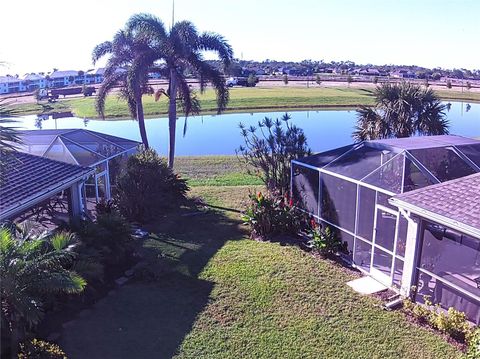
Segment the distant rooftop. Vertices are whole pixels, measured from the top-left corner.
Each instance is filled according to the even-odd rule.
[[[37,80],[41,80],[45,79],[45,77],[41,75],[32,73],[33,74],[28,74],[24,76],[23,80],[28,80],[32,81]]]
[[[84,166],[92,166],[127,151],[135,149],[140,143],[135,141],[84,129],[59,129],[57,130],[29,130],[21,131],[21,135],[23,143],[19,148],[20,151],[69,163]]]
[[[6,162],[1,175],[0,188],[0,219],[4,219],[13,214],[16,209],[49,194],[52,195],[61,190],[63,186],[81,179],[93,173],[93,169],[65,163],[41,157],[19,152],[12,152],[11,155],[5,157]]]
[[[480,172],[469,176],[430,186],[398,195],[393,198],[391,202],[397,205],[408,209],[432,219],[440,220],[451,223],[458,227],[462,227],[476,234],[480,239]]]
[[[64,71],[55,71],[53,72],[49,75],[51,79],[56,78],[60,78],[74,76],[74,77],[79,75],[78,74],[79,71],[71,70],[68,70]]]

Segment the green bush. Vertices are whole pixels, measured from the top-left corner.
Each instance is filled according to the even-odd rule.
[[[251,229],[251,237],[256,238],[267,239],[273,235],[286,234],[290,234],[295,235],[308,224],[308,216],[304,213],[297,209],[292,200],[285,196],[269,194],[264,196],[260,191],[258,194],[251,194],[250,197],[251,202],[249,206],[242,216],[244,223],[249,225]]]
[[[469,323],[465,313],[459,311],[452,307],[451,307],[446,311],[441,308],[439,304],[433,305],[428,296],[424,296],[424,305],[415,303],[408,299],[404,300],[404,309],[409,313],[416,317],[420,321],[428,324],[434,328],[446,334],[459,341],[468,343],[472,341],[474,337],[473,329]]]
[[[471,334],[468,339],[468,349],[466,355],[466,359],[476,359],[480,358],[480,328],[477,327],[476,329],[472,330]]]
[[[96,251],[100,260],[105,266],[113,265],[125,260],[128,255],[133,251],[133,243],[130,226],[124,218],[118,214],[114,213],[106,213],[98,215],[96,221],[88,221],[81,223],[76,230],[80,237],[82,243],[81,254],[90,254],[93,259],[97,255],[91,251]]]
[[[346,249],[344,243],[336,237],[333,231],[328,227],[323,227],[315,222],[312,218],[310,227],[307,231],[307,235],[310,237],[309,243],[312,249],[322,255],[330,255],[345,251]]]
[[[20,344],[20,351],[18,354],[18,359],[66,359],[67,357],[63,350],[57,345],[44,341],[38,339],[34,339],[27,342]]]
[[[189,188],[185,180],[178,177],[157,154],[153,149],[149,149],[142,151],[128,159],[126,166],[121,172],[117,181],[117,192],[115,196],[115,202],[121,214],[130,220],[136,221],[144,223],[153,219],[157,216],[163,214],[172,209],[179,206],[181,202],[185,200]]]

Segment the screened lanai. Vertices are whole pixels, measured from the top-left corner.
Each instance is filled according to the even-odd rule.
[[[95,168],[95,174],[85,184],[83,189],[86,200],[92,202],[97,202],[103,199],[111,199],[113,185],[118,174],[121,161],[129,155],[136,152],[139,142],[84,129],[57,129],[55,130],[27,130],[21,132],[22,143],[20,151],[64,162],[87,167]]]
[[[302,208],[313,216],[320,222],[331,227],[342,240],[347,243],[349,259],[361,270],[371,275],[386,285],[392,287],[400,287],[405,257],[405,247],[407,231],[407,220],[387,200],[394,195],[476,173],[480,171],[480,141],[452,135],[367,141],[354,144],[293,161],[292,162],[291,188],[294,198],[300,201]]]

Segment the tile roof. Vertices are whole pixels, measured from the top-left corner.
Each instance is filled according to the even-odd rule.
[[[418,211],[423,213],[437,215],[450,222],[466,226],[480,233],[480,172],[472,175],[422,188],[395,196],[391,200],[392,204],[397,204],[401,207],[405,207],[405,203],[413,211],[412,205]]]
[[[35,200],[50,193],[53,194],[63,189],[72,181],[79,180],[94,172],[93,169],[65,163],[41,157],[19,152],[12,152],[11,155],[5,156],[5,163],[2,169],[0,185],[0,218],[8,217],[15,214],[15,209],[29,203],[35,204]]]

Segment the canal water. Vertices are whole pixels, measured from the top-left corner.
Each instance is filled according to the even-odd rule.
[[[257,126],[259,120],[268,117],[275,119],[281,117],[286,112],[261,112],[257,113],[245,113],[197,116],[188,118],[186,134],[183,136],[184,118],[179,118],[177,128],[177,143],[176,154],[180,156],[185,155],[226,155],[235,154],[235,150],[243,143],[239,127],[240,122],[247,126]],[[303,129],[307,137],[309,145],[315,153],[352,143],[351,135],[354,129],[356,121],[356,111],[352,110],[327,110],[289,111],[291,122]],[[42,118],[35,116],[27,116],[20,118],[16,126],[28,129],[57,129],[83,128],[135,140],[140,140],[138,122],[131,120],[108,120],[86,119],[73,117],[57,118]],[[463,136],[480,138],[480,104],[470,103],[452,102],[447,114],[450,125],[450,133]],[[145,120],[150,144],[161,154],[166,154],[168,147],[168,118],[154,118]]]

